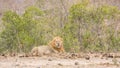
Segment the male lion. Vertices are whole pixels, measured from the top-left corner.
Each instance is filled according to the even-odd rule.
[[[63,45],[63,39],[60,37],[56,37],[48,44],[55,52],[59,53],[57,52],[61,53],[65,52]]]
[[[33,56],[40,56],[45,55],[49,55],[53,53],[61,53],[65,52],[63,45],[63,41],[61,37],[56,37],[51,41],[49,41],[51,42],[47,45],[42,46],[34,47],[31,52]]]

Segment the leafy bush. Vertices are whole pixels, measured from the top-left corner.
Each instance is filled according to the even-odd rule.
[[[56,36],[60,36],[63,37],[64,41],[64,46],[66,51],[70,52],[70,50],[74,50],[76,52],[81,52],[79,51],[85,52],[96,51],[100,52],[101,51],[120,51],[120,33],[116,28],[115,29],[116,25],[115,21],[119,20],[120,16],[120,11],[117,7],[113,6],[104,5],[96,7],[90,5],[89,0],[82,0],[83,2],[76,4],[72,5],[70,9],[69,8],[69,13],[64,15],[63,10],[56,7],[51,9],[48,9],[44,10],[44,12],[40,10],[40,9],[33,6],[26,9],[25,11],[26,12],[21,15],[17,14],[16,12],[10,11],[5,12],[3,18],[2,17],[3,23],[3,29],[0,35],[0,52],[28,52],[33,46],[46,45],[52,38]],[[43,4],[39,6],[44,7],[43,2],[40,1],[41,2],[38,2]],[[109,22],[105,22],[106,19]]]
[[[16,12],[10,11],[5,12],[2,19],[3,21],[4,28],[0,35],[1,40],[0,44],[1,44],[0,46],[3,48],[0,48],[2,50],[10,52],[27,52],[31,47],[34,43],[35,41],[35,36],[33,30],[35,30],[35,28],[38,22],[35,20],[35,17],[40,16],[44,13],[39,9],[35,7],[29,7],[25,12],[23,15],[18,15]]]
[[[116,7],[112,6],[104,5],[97,7],[89,7],[89,3],[88,1],[84,1],[84,2],[77,4],[73,5],[70,9],[69,14],[69,22],[66,23],[64,27],[65,36],[64,34],[65,41],[65,46],[69,52],[70,48],[71,48],[75,46],[76,46],[80,47],[76,49],[79,49],[81,51],[107,51],[111,49],[112,47],[113,49],[111,51],[115,48],[115,49],[117,48],[113,46],[117,46],[118,47],[120,43],[118,41],[119,38],[118,38],[120,34],[118,33],[116,37],[112,36],[111,35],[112,32],[110,33],[107,31],[112,29],[112,27],[116,27],[111,25],[109,26],[105,25],[104,19],[105,20],[116,20],[120,13],[119,14],[120,10]],[[116,30],[113,30],[113,34],[115,34],[114,31]]]

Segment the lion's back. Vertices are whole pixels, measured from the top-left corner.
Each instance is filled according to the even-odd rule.
[[[42,46],[34,47],[31,52],[33,54],[31,55],[37,56],[41,56],[45,54],[45,55],[50,54],[54,52],[49,46],[44,46],[46,45]]]

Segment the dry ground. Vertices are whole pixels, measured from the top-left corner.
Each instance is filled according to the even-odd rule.
[[[82,54],[78,55],[78,53],[75,57],[75,53],[73,57],[73,54],[69,54],[71,55],[63,57],[57,56],[59,57],[55,56],[46,56],[38,57],[34,57],[28,56],[30,57],[16,56],[2,56],[1,54],[0,59],[0,68],[120,68],[120,60],[119,56],[116,56],[112,54],[113,55],[104,54],[100,55],[102,54],[94,54],[80,55]]]

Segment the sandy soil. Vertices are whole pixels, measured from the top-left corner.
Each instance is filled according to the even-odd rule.
[[[8,56],[7,57],[3,56],[0,56],[0,68],[120,68],[120,58],[111,58],[107,57],[109,58],[105,57],[104,58],[96,57],[92,57],[91,55],[89,59],[83,58],[85,57],[81,58],[71,58],[73,59],[69,58],[61,58],[50,56],[34,57],[22,57],[16,56],[12,57]]]

